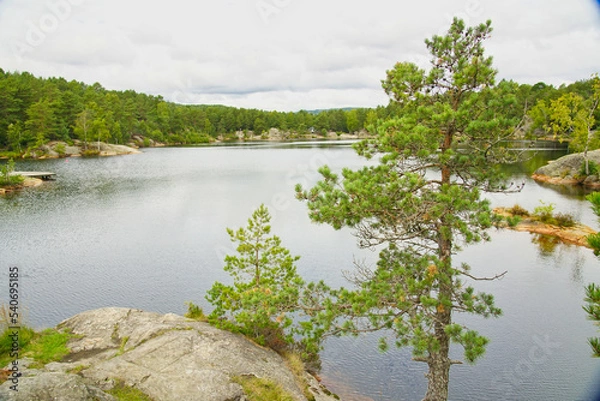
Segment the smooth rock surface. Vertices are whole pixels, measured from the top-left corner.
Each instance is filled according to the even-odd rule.
[[[38,374],[25,371],[19,387],[29,387],[33,398],[6,398],[12,400],[76,400],[66,395],[57,396],[53,392],[60,380],[69,384],[82,400],[87,400],[88,393],[94,396],[98,391],[112,389],[117,381],[138,389],[157,401],[244,401],[246,397],[241,386],[231,380],[237,376],[252,376],[268,379],[279,384],[297,401],[306,400],[299,381],[288,368],[283,358],[272,350],[259,346],[242,336],[217,329],[206,323],[194,321],[174,314],[165,315],[126,308],[104,308],[79,314],[60,323],[57,328],[70,330],[76,337],[67,344],[73,352],[58,363],[50,363]],[[317,401],[335,400],[312,376],[308,375],[306,379]],[[5,399],[9,387],[8,382],[0,386],[0,400]],[[78,374],[67,373],[77,367]],[[113,400],[109,396],[98,400]]]
[[[591,175],[587,177],[581,177],[580,175],[585,159],[583,153],[577,153],[564,156],[551,162],[535,171],[532,178],[537,181],[560,185],[577,185],[581,184],[590,187],[600,187],[600,182],[597,175]],[[588,151],[588,160],[592,161],[600,166],[600,150]]]

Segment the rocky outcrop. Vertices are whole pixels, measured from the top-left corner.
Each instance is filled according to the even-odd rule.
[[[598,175],[581,176],[581,170],[585,161],[583,153],[577,153],[564,156],[536,170],[532,177],[535,181],[559,185],[583,185],[587,187],[592,187],[596,188],[600,187],[600,179]],[[600,165],[600,150],[588,151],[588,160]]]
[[[77,157],[81,156],[85,153],[82,141],[75,140],[72,145],[59,141],[50,142],[35,149],[29,151],[23,155],[23,158],[46,159],[65,157]],[[137,149],[130,146],[109,144],[101,142],[89,142],[87,148],[93,153],[99,156],[112,156],[134,154],[142,153]]]
[[[293,374],[282,357],[273,351],[259,346],[242,336],[217,329],[206,323],[194,321],[174,314],[165,315],[126,308],[105,308],[79,314],[60,323],[58,328],[70,330],[75,336],[68,345],[72,352],[59,363],[47,364],[43,371],[33,372],[25,370],[18,388],[31,388],[32,394],[45,394],[32,398],[10,390],[8,382],[0,386],[0,399],[20,401],[35,399],[40,401],[60,399],[65,401],[91,399],[100,390],[109,390],[119,383],[136,388],[157,401],[242,401],[247,398],[241,386],[234,381],[235,377],[254,377],[266,379],[278,384],[297,401],[306,401],[302,386],[308,381],[316,401],[329,401],[335,399],[311,376],[301,380]],[[77,389],[78,396],[56,395],[59,390],[58,379],[72,383],[71,389]],[[112,400],[98,396],[99,400]],[[79,373],[67,373],[74,370]]]

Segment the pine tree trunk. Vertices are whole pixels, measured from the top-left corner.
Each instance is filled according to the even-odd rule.
[[[423,401],[447,401],[448,397],[449,377],[451,363],[449,357],[449,338],[444,329],[446,325],[450,323],[450,311],[444,311],[438,314],[439,321],[436,324],[436,336],[439,343],[439,349],[434,352],[430,352],[428,360],[428,365],[429,369],[426,375],[428,382],[427,392]]]
[[[435,337],[437,341],[437,347],[429,350],[428,366],[429,370],[426,376],[428,380],[428,386],[424,401],[447,401],[448,397],[449,377],[451,362],[449,356],[450,339],[445,329],[452,321],[451,315],[452,311],[450,307],[442,303],[442,301],[452,299],[452,255],[452,240],[444,236],[444,228],[449,225],[442,216],[440,227],[438,227],[438,255],[440,259],[439,273],[447,277],[439,278],[440,282],[438,297],[439,302],[436,314],[436,320],[434,324],[435,330]],[[445,185],[450,183],[450,173],[446,165],[442,169],[442,181]]]

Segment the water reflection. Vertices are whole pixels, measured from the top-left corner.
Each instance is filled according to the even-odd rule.
[[[564,244],[558,237],[541,234],[532,234],[531,242],[537,246],[540,252],[540,256],[544,258],[552,258],[555,251],[558,246]]]

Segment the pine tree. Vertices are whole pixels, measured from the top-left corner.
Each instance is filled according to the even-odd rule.
[[[218,327],[240,332],[276,349],[283,349],[294,342],[293,334],[290,328],[293,322],[292,314],[298,310],[299,298],[304,282],[297,272],[295,263],[300,257],[292,256],[288,248],[282,247],[280,237],[270,235],[271,227],[269,223],[271,218],[267,208],[262,204],[248,221],[248,226],[237,230],[227,229],[232,242],[237,243],[237,255],[228,255],[225,259],[226,264],[224,268],[233,278],[233,286],[215,282],[205,298],[216,307],[209,316],[209,320]]]
[[[467,28],[463,21],[455,18],[446,36],[436,36],[425,42],[431,56],[431,67],[428,72],[411,63],[398,63],[388,72],[382,88],[393,98],[389,110],[398,112],[372,127],[378,137],[358,143],[357,153],[367,158],[379,157],[379,164],[356,171],[344,169],[340,178],[327,167],[320,169],[323,179],[312,189],[296,188],[298,198],[306,201],[311,219],[316,222],[329,224],[338,229],[344,226],[353,227],[360,247],[382,249],[375,269],[360,266],[354,281],[355,288],[332,290],[324,284],[312,285],[313,294],[304,300],[307,310],[314,309],[310,330],[321,335],[335,335],[388,330],[394,332],[396,347],[412,346],[414,360],[428,363],[426,401],[447,400],[450,366],[460,362],[449,358],[450,342],[461,344],[466,361],[473,362],[483,355],[488,339],[453,321],[453,315],[459,311],[493,318],[502,314],[491,295],[477,292],[467,281],[499,278],[502,274],[489,278],[475,277],[466,264],[455,266],[451,258],[462,246],[489,239],[486,230],[493,224],[493,214],[488,201],[481,198],[481,191],[519,190],[504,184],[497,165],[516,156],[501,145],[511,136],[518,121],[507,117],[505,112],[516,100],[514,95],[496,87],[492,59],[484,54],[483,42],[492,33],[491,22]],[[381,348],[385,350],[389,345],[382,339]]]
[[[600,326],[600,285],[592,283],[586,287],[586,296],[584,300],[586,304],[583,308],[588,315],[588,318]],[[600,218],[600,192],[594,192],[587,196],[588,201],[591,203],[595,214]],[[593,249],[596,255],[600,255],[600,234],[592,234],[588,236],[588,242]],[[600,358],[600,337],[595,338],[590,338],[589,343],[592,349],[593,355]]]

